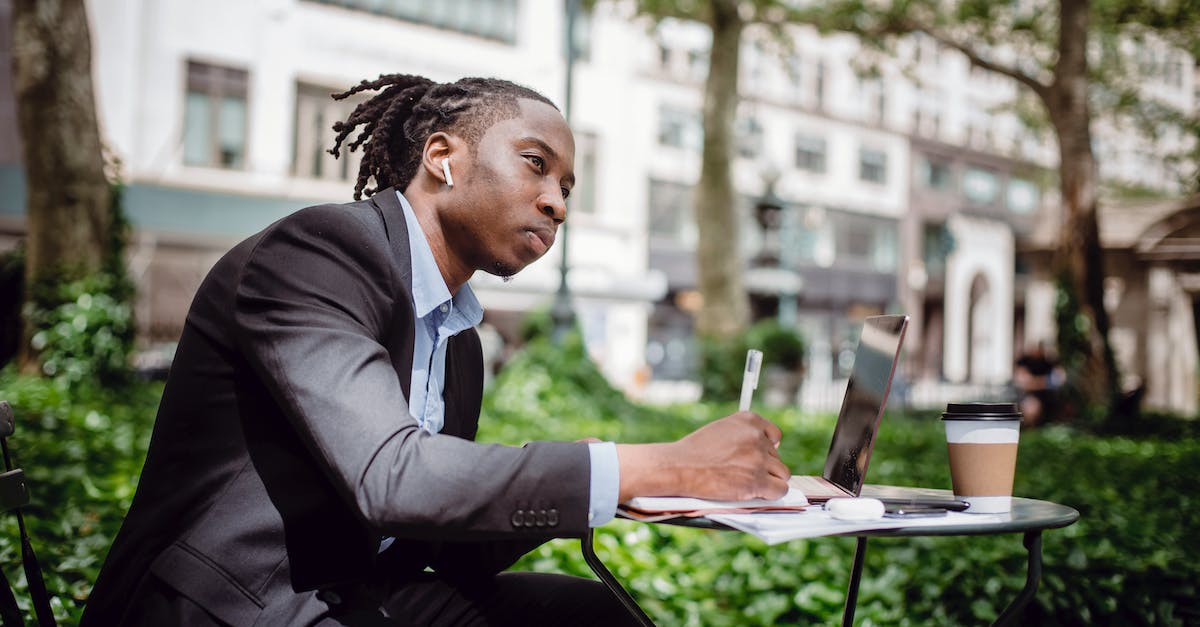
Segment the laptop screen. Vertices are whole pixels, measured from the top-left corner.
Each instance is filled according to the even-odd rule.
[[[876,434],[878,430],[909,317],[902,315],[870,316],[865,320],[838,420],[835,429],[823,474],[824,478],[857,496],[862,488]]]

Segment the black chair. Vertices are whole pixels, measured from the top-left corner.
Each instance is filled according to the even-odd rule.
[[[21,543],[22,559],[28,586],[38,624],[42,627],[52,627],[56,624],[49,603],[49,599],[37,560],[28,536],[20,508],[28,504],[30,500],[29,490],[22,469],[13,468],[6,439],[14,433],[15,425],[14,415],[11,407],[7,401],[0,401],[0,442],[3,452],[5,472],[0,473],[0,512],[12,511],[16,514]],[[11,586],[6,576],[0,570],[0,620],[4,627],[21,627],[24,622]]]

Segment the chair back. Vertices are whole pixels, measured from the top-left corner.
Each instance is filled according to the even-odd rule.
[[[30,503],[30,494],[23,470],[13,466],[7,440],[15,432],[15,415],[8,401],[0,400],[0,447],[3,453],[4,472],[0,474],[0,513],[14,512],[17,517],[24,571],[37,622],[42,627],[52,627],[56,625],[49,603],[49,598],[37,559],[28,536],[20,508]],[[5,574],[0,570],[0,623],[5,627],[22,627],[24,622],[12,588]]]

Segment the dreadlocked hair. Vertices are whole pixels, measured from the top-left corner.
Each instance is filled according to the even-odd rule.
[[[533,90],[505,80],[490,78],[464,78],[452,83],[437,83],[425,77],[405,74],[387,74],[373,81],[365,80],[348,90],[331,96],[338,101],[364,91],[379,91],[376,95],[358,105],[346,120],[337,122],[332,127],[336,134],[334,145],[329,151],[335,158],[340,157],[343,146],[350,151],[362,148],[362,158],[354,190],[355,201],[389,187],[405,190],[416,174],[426,140],[435,132],[443,131],[464,137],[473,151],[486,130],[496,123],[520,115],[518,99],[531,99],[554,106],[546,97]],[[357,128],[359,134],[351,141],[346,141]],[[367,187],[372,178],[375,185]]]

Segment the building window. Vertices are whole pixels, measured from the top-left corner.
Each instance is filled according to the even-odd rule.
[[[696,112],[667,105],[662,105],[659,110],[658,143],[662,145],[699,151],[702,144],[702,132]]]
[[[941,112],[943,100],[939,89],[925,89],[917,88],[916,101],[914,109],[913,126],[912,130],[914,134],[937,138],[940,132]]]
[[[837,263],[845,267],[868,269],[880,272],[892,272],[897,267],[898,253],[897,223],[891,220],[841,211],[830,212]]]
[[[1036,210],[1040,201],[1040,192],[1038,188],[1033,182],[1022,179],[1014,178],[1009,181],[1007,192],[1007,206],[1011,212],[1019,214],[1029,214]]]
[[[568,209],[570,213],[594,214],[596,210],[597,172],[597,149],[598,141],[595,133],[576,131],[576,180],[568,200]]]
[[[515,42],[518,19],[519,0],[440,0],[436,2],[421,0],[308,0],[313,2],[344,7],[353,10],[362,11],[463,33],[510,43]]]
[[[928,158],[920,159],[919,165],[918,180],[925,188],[941,191],[950,191],[953,187],[953,182],[951,166],[948,162]]]
[[[709,63],[709,52],[705,49],[692,49],[687,51],[688,76],[691,80],[700,81],[704,81],[708,73]]]
[[[592,37],[593,11],[584,7],[580,7],[576,14],[576,20],[574,26],[573,36],[575,59],[578,61],[586,61],[591,58],[592,46]],[[567,51],[564,42],[564,56]]]
[[[798,54],[793,53],[786,61],[786,70],[789,86],[791,93],[796,94],[802,93],[803,65],[803,58]]]
[[[698,235],[692,207],[693,190],[691,186],[667,181],[651,180],[649,186],[649,234],[655,243],[667,243],[690,249],[696,246]]]
[[[186,165],[239,169],[244,166],[247,130],[247,95],[248,73],[243,70],[189,61],[187,67],[187,89],[185,99],[185,114],[183,134],[183,158]]]
[[[922,249],[922,259],[928,277],[943,277],[945,272],[946,260],[954,250],[955,242],[952,233],[944,223],[927,223],[923,226]]]
[[[885,122],[887,103],[885,83],[881,77],[860,77],[858,81],[858,94],[862,108],[862,119],[882,126]]]
[[[340,101],[334,100],[330,95],[339,90],[298,83],[296,100],[295,139],[293,162],[293,171],[296,176],[307,178],[331,180],[348,180],[357,176],[362,151],[351,152],[343,146],[340,158],[334,158],[327,150],[332,147],[334,135],[332,125],[336,122],[346,119],[356,106],[370,96],[361,93]]]
[[[816,108],[823,111],[825,107],[826,77],[826,66],[824,60],[819,60],[816,67],[815,88],[815,92]]]
[[[802,135],[798,135],[796,139],[796,146],[795,159],[797,168],[816,173],[823,173],[826,169],[826,142],[824,138]]]
[[[882,184],[887,183],[887,156],[885,152],[871,149],[862,148],[860,151],[860,180]]]
[[[994,172],[978,168],[968,168],[963,175],[963,192],[969,201],[977,205],[990,205],[996,200],[999,189],[998,178]]]
[[[1167,85],[1178,88],[1183,86],[1184,61],[1181,54],[1175,51],[1169,51],[1166,56],[1163,75],[1164,81]]]
[[[764,129],[754,115],[738,119],[737,130],[737,152],[739,156],[751,159],[757,158],[762,152],[763,137]]]

